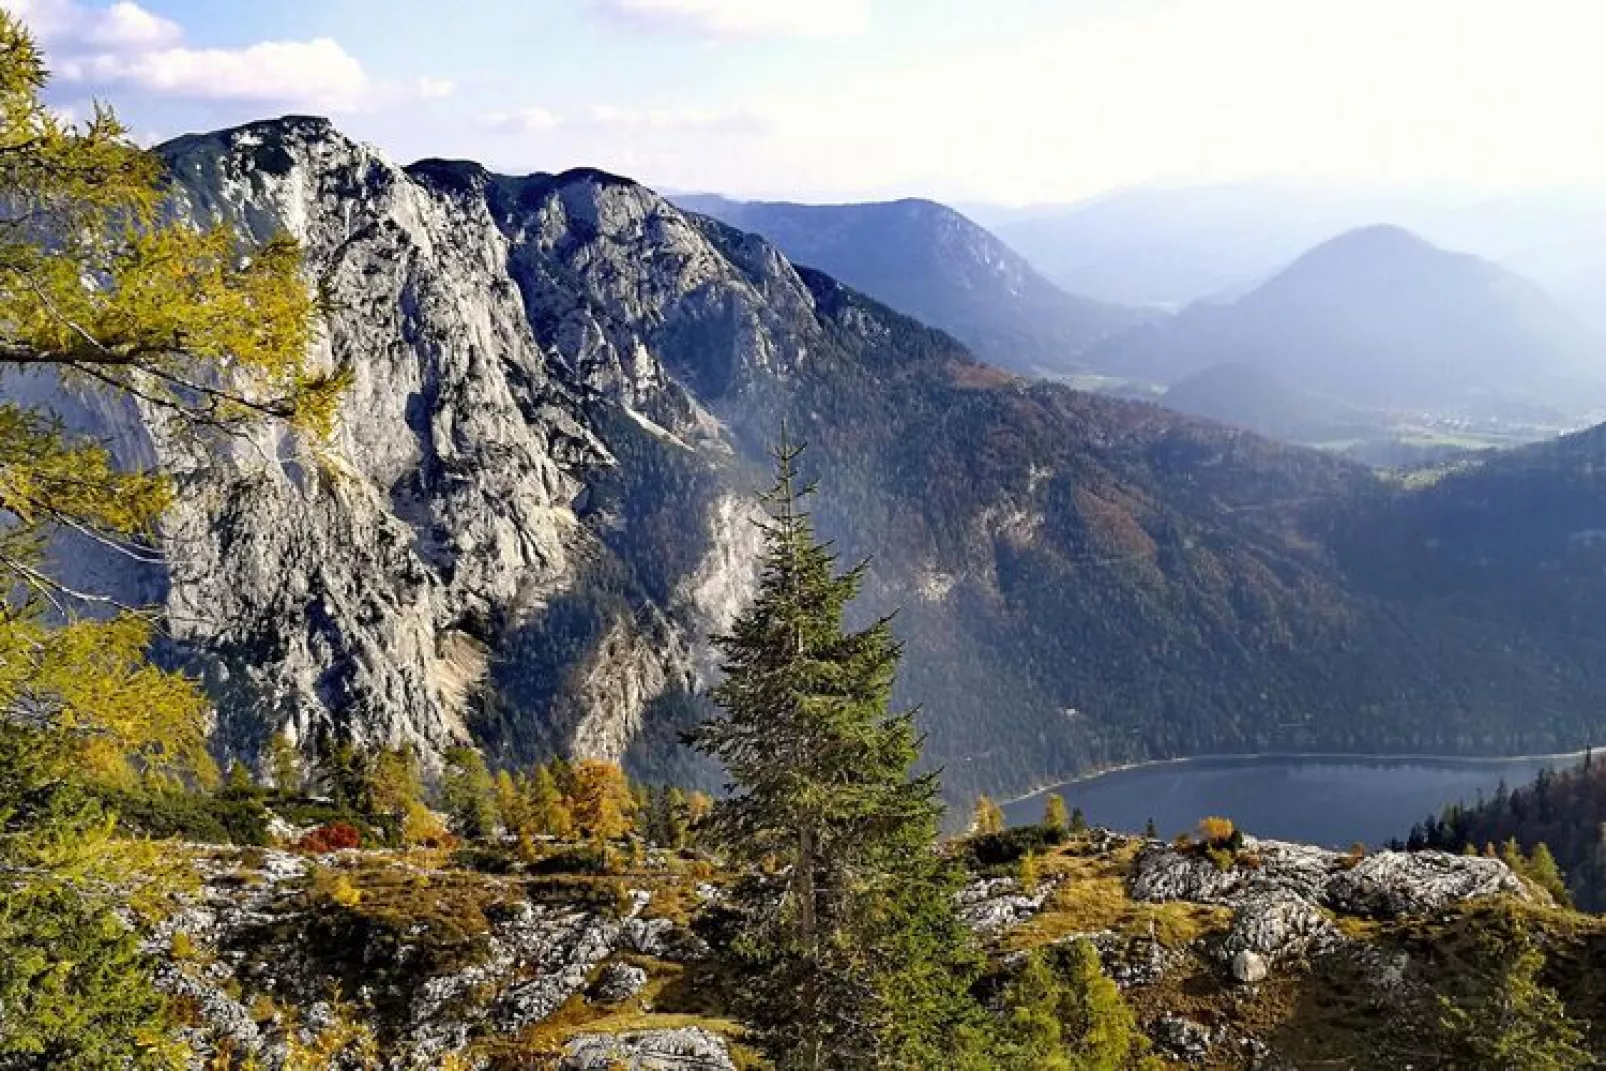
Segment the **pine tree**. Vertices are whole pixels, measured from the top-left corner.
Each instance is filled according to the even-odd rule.
[[[1037,855],[1033,852],[1028,851],[1020,858],[1017,879],[1023,892],[1029,896],[1036,893],[1040,879],[1040,869]]]
[[[314,781],[320,791],[327,795],[336,808],[355,813],[365,806],[371,758],[366,752],[349,741],[332,739],[328,734],[321,734],[317,742]]]
[[[985,794],[978,796],[975,805],[971,832],[981,835],[995,834],[1003,831],[1005,827],[1005,818],[1001,808],[989,797]]]
[[[410,747],[380,749],[364,765],[363,782],[360,794],[360,810],[384,829],[387,837],[393,843],[408,843],[408,827],[423,840],[434,828],[418,811],[421,805],[422,788],[417,757]]]
[[[541,765],[535,768],[530,776],[527,791],[528,803],[532,827],[535,833],[560,839],[565,839],[573,835],[574,822],[551,766]]]
[[[1002,1000],[1004,1018],[997,1060],[998,1066],[1043,1071],[1072,1071],[1075,1067],[1065,1041],[1061,1013],[1064,996],[1063,986],[1048,964],[1043,951],[1035,950],[1027,955],[1020,971],[1005,989]]]
[[[885,618],[858,632],[844,629],[844,611],[863,581],[863,565],[838,574],[831,550],[815,540],[795,465],[800,452],[783,437],[775,456],[778,477],[765,499],[770,514],[757,599],[718,642],[726,676],[712,693],[721,711],[691,735],[696,746],[725,765],[728,794],[716,803],[708,832],[731,861],[757,871],[734,894],[746,921],[736,947],[751,966],[744,1011],[770,1055],[782,1069],[956,1066],[956,1050],[975,1010],[966,990],[978,966],[971,936],[956,916],[951,894],[958,884],[953,865],[934,850],[940,809],[934,775],[911,776],[921,745],[911,714],[889,710],[899,650]]]
[[[1097,952],[1089,941],[1081,940],[1071,945],[1066,983],[1067,1002],[1063,1016],[1073,1055],[1073,1065],[1082,1071],[1121,1071],[1142,1064],[1149,1043],[1137,1026],[1136,1017],[1113,981],[1103,973]]]
[[[1116,1071],[1162,1066],[1147,1056],[1149,1043],[1138,1029],[1135,1016],[1113,981],[1103,974],[1096,950],[1084,939],[1066,949],[1067,972],[1063,977],[1054,971],[1044,950],[1031,952],[1002,994],[1003,1020],[993,1065],[1000,1068],[1019,1068],[1034,1071]]]
[[[618,766],[601,760],[587,759],[575,764],[572,769],[572,786],[567,805],[575,825],[581,834],[597,842],[604,842],[618,838],[632,831],[636,802],[627,779]]]
[[[663,798],[664,814],[664,846],[677,851],[686,847],[689,839],[690,826],[688,801],[685,792],[680,788],[672,786],[665,790]]]
[[[1073,809],[1070,818],[1070,831],[1074,834],[1081,834],[1087,832],[1088,826],[1085,816],[1080,807]]]
[[[1144,836],[1149,839],[1157,839],[1159,834],[1154,818],[1150,817],[1145,824]]]
[[[1059,794],[1051,794],[1046,798],[1043,825],[1049,829],[1061,833],[1066,833],[1070,831],[1070,820],[1067,813],[1064,800]]]
[[[441,804],[455,832],[468,839],[481,840],[494,836],[497,829],[495,783],[478,749],[466,746],[455,746],[447,750],[444,757],[446,763],[441,783]]]
[[[1526,861],[1515,837],[1509,837],[1501,847],[1499,857],[1513,872],[1522,875],[1526,874],[1527,868]]]
[[[1526,875],[1533,881],[1548,892],[1559,904],[1566,905],[1570,902],[1564,877],[1554,857],[1547,844],[1540,842],[1533,850],[1525,868]]]
[[[515,837],[521,839],[529,837],[533,832],[527,787],[507,769],[501,769],[495,776],[495,796],[497,813],[502,827]]]
[[[0,1008],[0,1064],[9,1067],[184,1067],[180,1055],[163,1035],[166,1000],[144,981],[147,967],[135,934],[104,906],[69,884],[39,881],[23,884],[0,899]]]
[[[707,793],[695,790],[686,795],[686,820],[690,830],[694,831],[704,822],[708,819],[713,809],[713,800]]]
[[[1599,904],[1606,901],[1606,822],[1599,826],[1586,851],[1576,877],[1575,889],[1580,903]]]
[[[300,755],[283,729],[273,733],[268,745],[267,754],[269,770],[275,787],[280,793],[289,794],[299,792],[302,786]]]
[[[638,826],[643,822],[647,821],[652,809],[652,794],[647,786],[641,783],[627,780],[632,803],[631,811],[636,817]]]
[[[250,768],[243,762],[236,760],[230,764],[223,791],[223,795],[238,797],[249,797],[257,794],[257,786]]]
[[[667,847],[669,819],[668,789],[662,786],[644,788],[637,795],[638,810],[636,823],[637,831],[648,844],[661,847]]]

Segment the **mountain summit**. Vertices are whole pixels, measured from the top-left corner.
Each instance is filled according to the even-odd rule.
[[[1064,373],[1079,370],[1078,354],[1103,337],[1147,319],[1148,314],[1067,294],[1037,272],[1028,262],[997,237],[952,208],[929,200],[909,199],[879,203],[827,205],[737,201],[713,195],[688,195],[673,199],[680,206],[766,237],[794,262],[815,267],[906,314],[950,332],[986,362],[1025,374]]]
[[[1479,257],[1442,250],[1397,227],[1379,226],[1352,230],[1317,246],[1244,296],[1225,304],[1194,304],[1172,320],[1136,330],[1101,346],[1087,359],[1101,369],[1171,383],[1221,363],[1252,364],[1275,374],[1291,387],[1370,407],[1457,411],[1502,400],[1566,408],[1606,398],[1606,343],[1526,280]]]

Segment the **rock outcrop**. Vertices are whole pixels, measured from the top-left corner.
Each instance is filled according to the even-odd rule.
[[[571,1000],[615,1004],[637,997],[650,978],[640,963],[685,963],[708,952],[703,942],[669,919],[641,917],[652,895],[639,889],[611,908],[579,895],[536,903],[524,881],[491,875],[422,869],[406,856],[352,852],[311,859],[279,851],[218,849],[196,856],[203,883],[187,904],[148,935],[145,948],[163,958],[156,975],[158,987],[196,1011],[185,1037],[203,1054],[224,1049],[274,1067],[283,1059],[290,1030],[303,1034],[308,1045],[340,1023],[355,1024],[386,1041],[388,1069],[431,1069],[490,1040],[510,1039],[548,1019]],[[640,1038],[641,1068],[677,1050],[679,1031],[651,1032]],[[346,875],[353,893],[345,903],[322,897],[313,878],[319,872]],[[712,1035],[683,1051],[708,1056],[710,1068],[729,1066],[724,1041]],[[266,1018],[241,996],[242,988],[271,996],[276,1012]],[[331,1004],[331,992],[340,993],[342,1007]]]
[[[1436,852],[1385,851],[1360,858],[1307,845],[1247,838],[1238,863],[1222,869],[1204,853],[1151,843],[1140,855],[1130,884],[1134,898],[1153,901],[1181,900],[1231,905],[1252,913],[1245,925],[1245,947],[1257,948],[1256,941],[1272,939],[1272,935],[1311,936],[1315,923],[1304,906],[1319,905],[1362,917],[1386,918],[1427,913],[1469,899],[1506,895],[1529,900],[1531,891],[1501,860]]]
[[[1028,893],[1015,878],[1002,877],[975,881],[955,894],[961,917],[972,929],[982,933],[993,933],[1019,924],[1040,912],[1057,887],[1057,881],[1044,881]]]
[[[713,891],[736,877],[700,859],[649,847],[622,872],[597,874],[566,846],[544,845],[535,864],[504,860],[489,873],[458,868],[423,853],[355,850],[310,857],[273,850],[174,846],[195,858],[204,882],[173,915],[143,934],[161,987],[183,1011],[183,1038],[195,1047],[197,1071],[223,1052],[266,1068],[281,1067],[294,1046],[303,1065],[340,1066],[335,1050],[375,1052],[384,1071],[417,1071],[449,1065],[724,1070],[752,1064],[761,1037],[740,1020],[746,962],[731,948],[732,918]],[[1028,897],[1013,878],[975,874],[959,895],[988,962],[976,989],[993,1013],[1029,954],[1063,971],[1076,942],[1091,944],[1158,1054],[1186,1063],[1225,1067],[1402,1066],[1439,1043],[1445,1000],[1460,1001],[1494,964],[1485,957],[1514,926],[1529,930],[1551,966],[1545,983],[1561,990],[1575,1018],[1598,1020],[1603,1001],[1597,968],[1606,952],[1606,921],[1538,903],[1479,864],[1452,879],[1447,858],[1380,854],[1371,874],[1352,856],[1266,841],[1250,841],[1242,869],[1271,865],[1278,888],[1188,886],[1220,900],[1136,900],[1124,895],[1142,878],[1181,873],[1159,857],[1193,853],[1097,831],[1041,853],[1042,887]],[[1394,889],[1425,874],[1432,898],[1396,902]],[[1367,895],[1317,901],[1331,882]],[[1335,869],[1320,878],[1312,859],[1328,859]],[[1386,913],[1432,905],[1422,914],[1376,916]]]
[[[562,1071],[611,1071],[621,1068],[631,1071],[736,1071],[724,1039],[698,1027],[613,1035],[601,1034],[583,1035],[570,1041],[559,1066]]]
[[[1325,885],[1322,896],[1327,904],[1348,914],[1383,918],[1430,913],[1466,900],[1502,895],[1529,898],[1527,887],[1502,860],[1432,851],[1414,852],[1383,852],[1363,859],[1353,867],[1336,873]]]
[[[1301,956],[1330,948],[1341,939],[1341,933],[1325,913],[1312,901],[1285,892],[1251,896],[1235,912],[1231,930],[1221,941],[1221,954],[1236,966],[1238,956],[1245,954],[1253,955],[1265,966],[1284,958]]]

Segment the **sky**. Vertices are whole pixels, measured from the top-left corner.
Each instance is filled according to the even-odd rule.
[[[94,98],[110,100],[141,139],[150,141],[287,113],[329,115],[340,129],[405,162],[429,156],[473,158],[503,172],[556,171],[585,164],[628,175],[661,189],[818,201],[923,195],[961,203],[1064,203],[1135,185],[1277,179],[1342,186],[1513,189],[1606,185],[1606,0],[454,0],[0,0],[34,28],[51,57],[53,105],[83,115]]]

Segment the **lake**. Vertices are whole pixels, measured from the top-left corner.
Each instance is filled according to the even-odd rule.
[[[1080,807],[1090,824],[1139,833],[1151,817],[1164,838],[1193,829],[1202,817],[1216,815],[1231,818],[1245,833],[1343,848],[1359,841],[1375,846],[1397,837],[1404,840],[1412,825],[1454,801],[1475,801],[1480,792],[1491,797],[1502,779],[1512,788],[1533,779],[1541,769],[1575,766],[1578,757],[1558,756],[1487,760],[1411,757],[1270,756],[1197,759],[1135,767],[1061,785],[1004,807],[1010,825],[1041,821],[1046,792],[1059,792],[1069,808]]]

